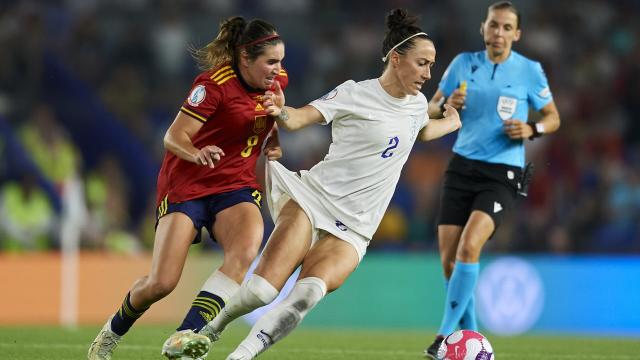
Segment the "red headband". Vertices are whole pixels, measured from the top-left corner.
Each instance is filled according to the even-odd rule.
[[[246,47],[254,45],[260,43],[275,39],[279,39],[281,37],[277,34],[273,34],[258,39],[245,44],[240,45],[240,47]]]

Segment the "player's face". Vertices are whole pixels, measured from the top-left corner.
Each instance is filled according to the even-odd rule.
[[[481,28],[481,32],[483,36],[485,45],[491,58],[500,57],[504,55],[508,55],[511,49],[513,42],[519,40],[521,32],[517,27],[517,15],[508,9],[498,9],[489,11],[487,18],[482,24]]]
[[[279,73],[282,68],[282,62],[285,52],[283,43],[278,43],[275,45],[265,47],[265,51],[259,56],[255,60],[247,62],[247,68],[248,76],[246,80],[251,87],[265,89],[270,89],[274,84],[275,78]]]
[[[417,95],[420,91],[424,83],[431,78],[431,68],[435,61],[436,51],[432,42],[426,39],[417,39],[413,48],[408,51],[403,55],[399,56],[399,61],[397,71],[402,91],[406,95]]]

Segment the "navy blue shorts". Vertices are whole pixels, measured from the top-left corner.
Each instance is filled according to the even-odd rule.
[[[203,197],[178,203],[169,203],[166,196],[156,210],[156,228],[160,218],[165,215],[176,212],[180,212],[186,214],[192,221],[197,232],[196,236],[193,241],[194,244],[202,241],[201,236],[202,228],[206,228],[213,240],[216,241],[213,234],[213,225],[215,221],[216,214],[223,210],[243,202],[253,203],[261,209],[262,201],[262,193],[258,190],[250,188],[244,188],[232,191]]]

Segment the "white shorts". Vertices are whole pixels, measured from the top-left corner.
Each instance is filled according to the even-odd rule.
[[[370,240],[364,236],[347,228],[341,223],[323,205],[322,200],[305,181],[305,177],[288,170],[277,161],[266,161],[266,193],[268,208],[275,223],[282,208],[290,198],[294,200],[303,210],[310,220],[312,228],[312,245],[325,235],[329,233],[353,246],[361,261],[365,254]]]

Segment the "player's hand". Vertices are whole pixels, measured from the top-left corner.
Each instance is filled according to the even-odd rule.
[[[273,131],[268,137],[265,142],[263,153],[268,160],[276,160],[282,157],[283,153],[279,143],[279,137],[277,131]]]
[[[458,129],[462,126],[462,123],[460,119],[459,114],[455,107],[452,106],[448,104],[444,104],[444,106],[445,110],[443,114],[444,118],[451,122],[451,124],[454,128],[455,129],[451,131],[454,131]]]
[[[533,135],[533,131],[530,125],[522,121],[515,119],[503,120],[503,128],[506,135],[511,139],[517,140],[520,139],[527,139]]]
[[[214,145],[210,145],[202,148],[195,154],[195,162],[200,165],[208,166],[210,168],[214,168],[214,164],[218,162],[225,154],[222,149]]]
[[[456,88],[452,94],[447,99],[446,104],[447,104],[459,110],[460,109],[464,106],[466,98],[466,90],[463,90],[459,88]]]
[[[278,81],[274,81],[274,90],[267,90],[263,98],[263,106],[266,110],[266,114],[274,116],[278,116],[285,104],[285,97],[281,87]]]

